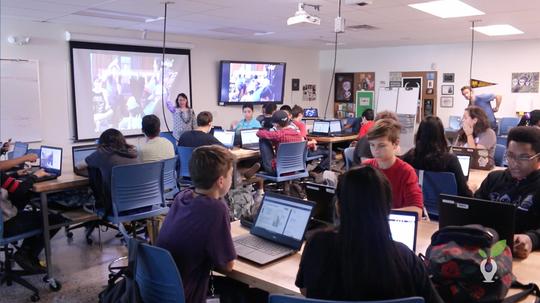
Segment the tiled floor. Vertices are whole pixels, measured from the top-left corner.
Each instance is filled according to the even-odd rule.
[[[62,285],[60,292],[53,292],[49,290],[48,284],[42,282],[43,275],[27,276],[27,280],[39,289],[41,302],[69,303],[74,302],[98,302],[97,295],[107,283],[108,275],[107,265],[113,260],[127,254],[127,248],[122,245],[119,239],[115,237],[116,231],[101,232],[102,249],[98,246],[98,231],[93,233],[94,244],[88,245],[84,238],[84,229],[79,229],[74,232],[73,240],[69,243],[62,228],[52,241],[53,259],[55,277]],[[30,302],[31,291],[16,284],[9,287],[5,285],[0,286],[0,302],[7,303]]]

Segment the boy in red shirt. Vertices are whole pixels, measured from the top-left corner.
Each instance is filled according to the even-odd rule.
[[[399,138],[401,127],[398,122],[390,119],[383,119],[377,121],[367,134],[367,136],[374,159],[368,159],[362,163],[379,169],[388,179],[392,187],[393,204],[391,208],[395,209],[409,211],[414,211],[418,213],[418,218],[421,218],[423,207],[423,197],[421,189],[418,183],[418,178],[413,167],[397,157],[395,154],[399,147]]]

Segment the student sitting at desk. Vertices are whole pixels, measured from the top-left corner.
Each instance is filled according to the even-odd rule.
[[[511,203],[517,205],[516,230],[513,250],[515,257],[526,258],[534,250],[540,249],[540,128],[520,126],[511,129],[508,135],[506,156],[508,161],[508,169],[491,172],[483,182],[480,187],[475,193],[475,197],[483,199]]]
[[[415,137],[415,147],[409,150],[406,154],[402,156],[403,160],[408,163],[416,169],[439,172],[450,172],[454,174],[456,181],[458,195],[462,196],[471,197],[472,193],[468,186],[460,164],[456,155],[450,153],[446,138],[444,132],[444,127],[440,119],[435,116],[427,116],[420,124]]]
[[[178,141],[178,146],[191,147],[197,147],[205,145],[217,145],[224,146],[221,142],[213,136],[209,134],[212,127],[213,115],[207,111],[203,111],[198,114],[196,119],[197,123],[197,127],[193,130],[190,130],[183,132]]]
[[[139,153],[139,157],[142,162],[146,162],[157,161],[161,160],[168,159],[175,157],[175,146],[168,140],[164,138],[159,136],[160,132],[160,120],[156,115],[151,114],[143,117],[142,122],[142,130],[145,135],[147,139],[145,144],[140,148]]]
[[[262,121],[261,122],[262,127],[266,129],[269,129],[273,127],[272,116],[276,111],[278,106],[274,103],[267,103],[264,107],[264,116]]]
[[[409,211],[414,211],[418,213],[418,218],[421,218],[423,207],[423,197],[421,189],[418,183],[418,178],[414,168],[396,156],[399,145],[399,139],[401,127],[399,123],[390,119],[383,119],[377,121],[367,134],[371,151],[375,159],[368,159],[362,163],[375,167],[380,170],[388,179],[392,187],[392,193],[393,201],[392,208]]]
[[[26,162],[35,162],[38,158],[39,157],[35,154],[30,153],[32,154],[27,154],[23,156],[14,159],[4,160],[0,161],[0,172],[5,171],[25,163]]]
[[[236,123],[232,122],[231,129],[234,129],[238,136],[240,130],[245,129],[261,128],[261,125],[259,121],[253,117],[253,105],[251,104],[245,104],[242,106],[242,110],[244,117],[243,119]]]
[[[315,234],[307,243],[303,252],[295,284],[306,297],[327,300],[364,301],[394,299],[415,296],[423,297],[426,302],[443,302],[431,283],[424,264],[408,247],[401,243],[392,241],[388,218],[392,204],[392,189],[383,174],[368,165],[345,172],[340,179],[336,191],[336,211],[340,220],[340,224],[336,231],[322,231]]]
[[[360,138],[364,137],[374,124],[375,123],[374,118],[374,112],[372,109],[368,108],[362,113],[362,120],[361,127],[358,134],[357,140],[362,139]]]
[[[369,145],[369,142],[367,136],[363,136],[356,142],[352,141],[351,146],[355,147],[353,155],[353,165],[357,165],[361,164],[365,160],[373,158]],[[399,117],[393,112],[387,111],[383,111],[376,114],[375,121],[383,119],[391,119],[397,122]]]
[[[458,136],[454,145],[464,147],[482,149],[487,149],[489,154],[489,159],[490,163],[494,163],[494,157],[496,142],[496,135],[493,129],[491,129],[488,119],[484,111],[480,107],[474,106],[470,106],[465,109],[462,120],[463,127],[458,131]]]

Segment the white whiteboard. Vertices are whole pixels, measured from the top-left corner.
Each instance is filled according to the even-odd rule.
[[[5,141],[11,138],[15,141],[32,142],[41,140],[41,107],[39,85],[38,61],[22,60],[0,59],[0,140]]]
[[[378,113],[383,111],[387,111],[396,112],[398,92],[398,88],[380,88],[378,92],[376,111]]]
[[[419,88],[415,87],[410,89],[402,88],[399,89],[397,104],[397,108],[396,113],[401,114],[416,115],[417,111],[418,102]]]

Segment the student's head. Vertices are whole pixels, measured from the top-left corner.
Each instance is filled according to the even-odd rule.
[[[179,108],[189,108],[189,104],[187,95],[183,93],[179,93],[181,94],[178,94],[176,100],[175,99],[176,107]]]
[[[101,147],[119,151],[125,150],[133,147],[127,143],[124,136],[119,130],[112,128],[106,130],[100,135],[99,140],[98,146]]]
[[[470,101],[471,100],[473,95],[474,95],[472,88],[469,86],[464,86],[461,88],[461,92],[464,98]]]
[[[147,115],[143,117],[142,122],[142,131],[145,135],[146,136],[150,138],[156,137],[159,135],[160,131],[160,120],[156,115],[150,114],[152,115]]]
[[[229,191],[232,181],[232,172],[235,158],[229,150],[221,146],[215,145],[197,147],[193,152],[189,164],[189,171],[193,185],[196,189],[209,190],[214,188],[219,191],[220,197],[222,197]]]
[[[486,114],[480,107],[476,106],[470,106],[465,109],[462,121],[463,124],[468,124],[473,126],[473,132],[475,136],[483,132],[487,129],[490,128],[490,124]]]
[[[292,108],[288,105],[282,105],[280,108],[280,110],[286,111],[289,116],[289,120],[292,119],[293,115],[292,117]]]
[[[272,123],[278,128],[282,128],[287,127],[290,123],[289,116],[287,112],[283,110],[281,110],[274,112],[274,114],[272,116]]]
[[[528,124],[529,126],[533,126],[540,127],[540,110],[532,110],[528,115]]]
[[[267,103],[264,107],[264,113],[269,116],[273,114],[277,109],[277,105],[274,103]]]
[[[387,119],[391,119],[395,121],[399,121],[397,116],[395,112],[387,111],[383,111],[376,114],[378,115],[375,116],[375,120]]]
[[[263,88],[260,94],[260,100],[263,101],[273,101],[274,99],[274,94],[269,86],[267,86]]]
[[[294,105],[291,111],[293,119],[297,119],[299,120],[303,118],[304,112],[303,108],[302,107],[298,105]]]
[[[213,120],[213,115],[208,111],[203,111],[198,114],[196,119],[197,123],[197,126],[201,128],[211,126],[211,124]]]
[[[383,119],[375,122],[372,128],[368,131],[367,136],[372,154],[378,160],[387,161],[393,159],[397,150],[398,150],[401,127],[399,123],[391,119]]]
[[[428,116],[421,122],[417,131],[415,141],[415,151],[416,155],[421,157],[430,154],[436,154],[440,155],[445,153],[449,150],[447,141],[445,135],[444,131],[444,127],[441,121],[438,117],[434,116]]]
[[[369,121],[373,121],[374,119],[374,111],[371,109],[367,109],[363,111],[362,116],[363,120]]]
[[[519,180],[524,179],[533,172],[540,169],[540,128],[520,126],[512,128],[508,134],[507,141],[507,158],[509,170],[512,176],[513,177]]]
[[[242,106],[242,110],[244,118],[247,121],[251,120],[253,117],[253,111],[254,109],[252,104],[245,104]]]

